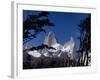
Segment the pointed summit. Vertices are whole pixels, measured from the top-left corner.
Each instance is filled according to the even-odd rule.
[[[73,37],[70,37],[70,40],[64,44],[64,45],[62,50],[69,53],[71,55],[73,55],[75,46],[75,42]]]
[[[67,45],[72,45],[72,43],[74,47],[75,43],[75,42],[73,37],[70,37],[70,40],[65,43],[64,46],[65,47],[69,46]]]
[[[57,42],[54,32],[53,34],[53,32],[49,32],[47,36],[45,37],[44,44],[49,45],[47,46],[51,46],[58,43]]]
[[[74,41],[74,38],[72,37],[70,37],[70,41]]]
[[[75,42],[73,37],[70,37],[70,40],[65,43],[63,47],[62,51],[67,52],[69,57],[72,59],[75,57],[76,50],[75,46]]]

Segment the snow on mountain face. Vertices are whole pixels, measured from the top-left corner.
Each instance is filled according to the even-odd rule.
[[[51,45],[57,44],[57,39],[56,41],[55,34],[53,32],[49,32],[48,36],[45,37],[44,44],[49,46],[53,46]]]
[[[74,50],[75,44],[74,39],[71,37],[69,41],[64,44],[62,51],[67,51],[65,52],[73,53],[73,48]]]
[[[55,44],[51,46],[57,50],[61,50],[62,49],[62,45],[58,43]]]
[[[64,44],[62,51],[67,52],[68,52],[68,54],[71,58],[75,57],[75,52],[76,54],[75,50],[76,52],[75,47],[75,42],[72,36],[69,41]]]
[[[42,55],[36,50],[32,51],[29,51],[28,54],[33,56],[34,57],[40,57]]]
[[[49,32],[49,34],[45,37],[44,44],[54,48],[57,50],[60,50],[62,47],[62,45],[58,43],[55,35],[53,32]],[[53,49],[53,51],[54,51],[54,50]]]
[[[40,53],[45,56],[48,57],[50,56],[48,51],[47,48],[43,48],[45,49],[40,50]]]

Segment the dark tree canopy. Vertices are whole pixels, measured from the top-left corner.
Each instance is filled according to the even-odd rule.
[[[38,34],[41,32],[46,32],[46,29],[45,31],[44,27],[49,26],[54,26],[54,25],[48,18],[49,13],[47,12],[40,12],[35,15],[28,15],[27,19],[23,22],[23,44],[37,37],[37,33]]]
[[[80,41],[80,48],[83,48],[83,50],[90,51],[91,49],[91,16],[89,15],[85,20],[81,21],[79,25],[80,31],[80,39],[79,37]]]
[[[86,62],[87,67],[88,65],[89,58],[89,54],[91,51],[91,15],[88,15],[88,17],[80,22],[79,26],[80,34],[80,38],[79,36],[80,43],[79,52],[81,53],[82,57],[84,56],[83,54],[85,51],[85,55],[83,63],[86,61],[84,60],[88,60]]]

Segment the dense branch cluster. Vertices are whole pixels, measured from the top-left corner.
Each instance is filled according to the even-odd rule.
[[[43,28],[46,26],[54,26],[54,25],[48,18],[49,13],[47,12],[40,12],[36,15],[28,15],[26,20],[24,20],[23,25],[23,44],[24,44],[35,38],[36,38],[37,34],[39,34],[41,32],[45,32],[47,31]]]

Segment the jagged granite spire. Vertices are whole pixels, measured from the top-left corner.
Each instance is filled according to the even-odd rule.
[[[53,32],[49,32],[47,36],[45,37],[43,45],[44,44],[45,44],[49,46],[51,46],[58,43],[57,42],[54,32],[53,34]]]
[[[73,59],[75,52],[74,53],[75,50],[75,42],[73,37],[70,37],[70,40],[65,43],[63,47],[62,51],[68,52],[68,53]]]

